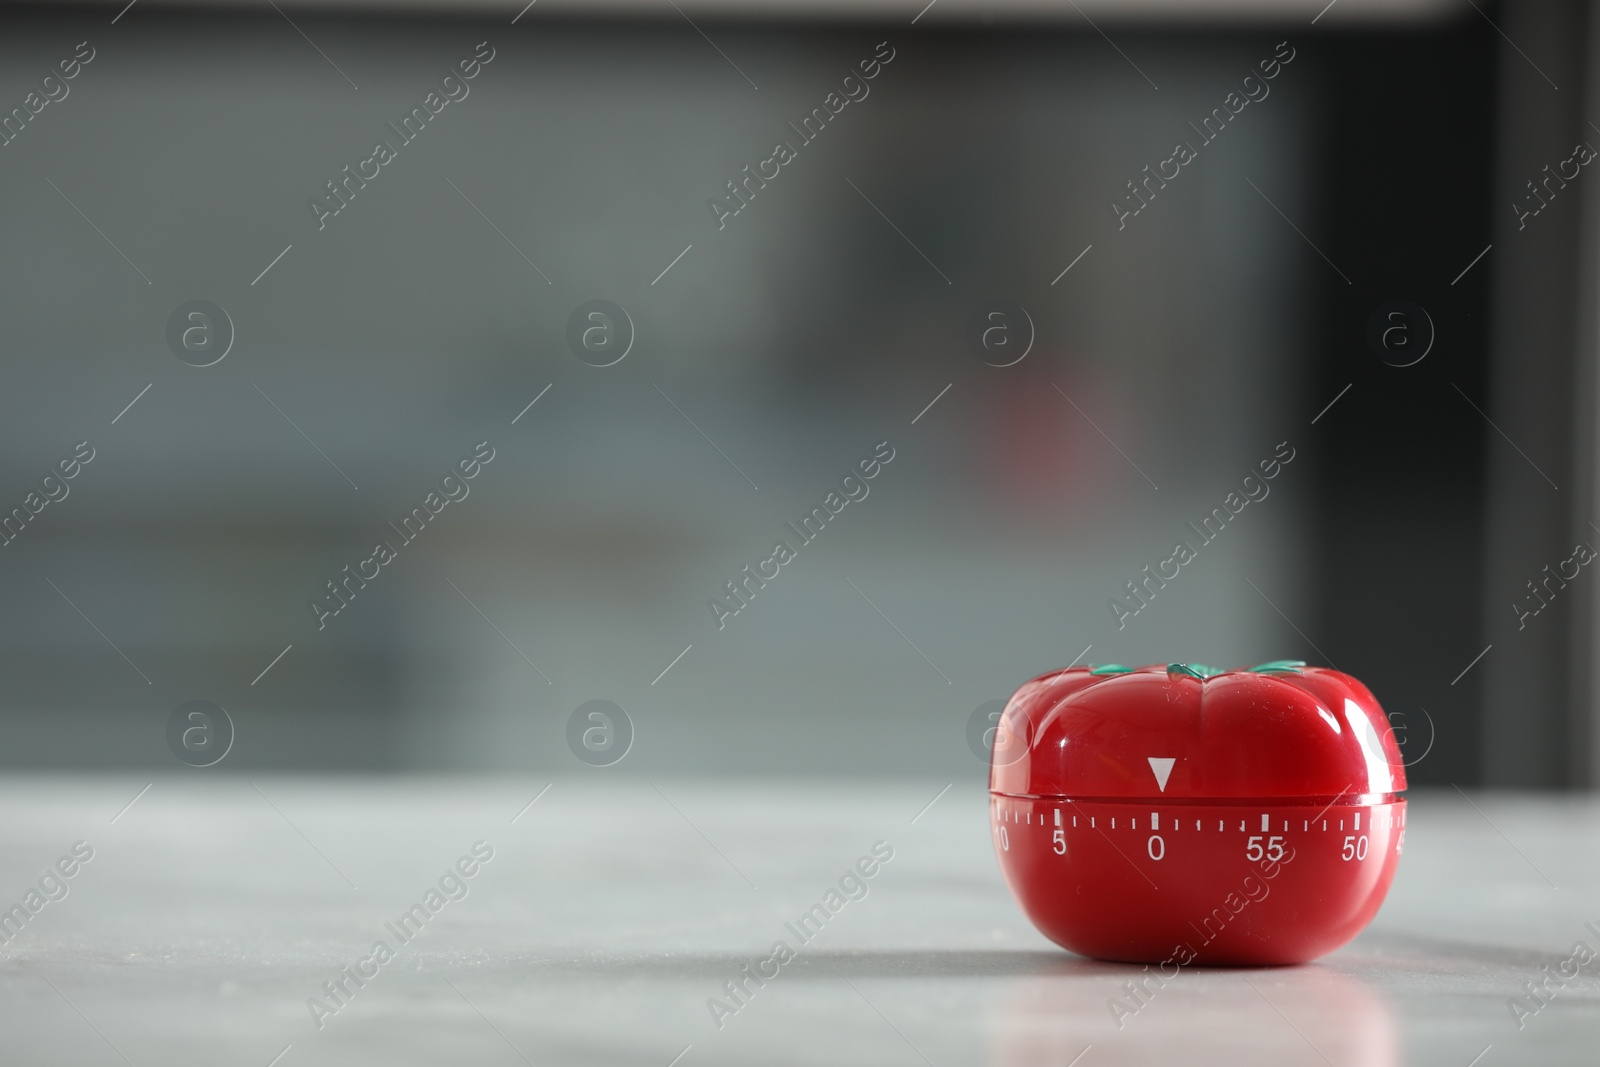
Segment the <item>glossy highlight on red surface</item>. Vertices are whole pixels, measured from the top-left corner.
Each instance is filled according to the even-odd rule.
[[[1069,668],[1026,682],[1009,701],[997,729],[991,757],[991,827],[1000,866],[1014,894],[1038,929],[1065,948],[1092,957],[1176,967],[1192,963],[1263,965],[1301,963],[1332,951],[1356,936],[1376,914],[1392,881],[1405,838],[1404,767],[1386,716],[1369,690],[1349,674],[1277,660],[1255,668],[1225,671],[1187,664]]]

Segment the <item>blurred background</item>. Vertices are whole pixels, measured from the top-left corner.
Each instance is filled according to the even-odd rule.
[[[1455,2],[1000,3],[844,3],[168,4],[144,1],[0,9],[0,233],[0,510],[25,509],[0,555],[0,764],[18,768],[184,768],[168,749],[168,717],[190,699],[225,707],[236,732],[226,758],[207,770],[581,770],[567,727],[580,704],[611,700],[632,722],[632,748],[604,774],[982,776],[973,716],[1033,675],[1074,662],[1330,663],[1367,681],[1396,721],[1415,783],[1585,789],[1597,781],[1592,575],[1541,583],[1593,537],[1595,204],[1588,176],[1548,179],[1600,132],[1589,121],[1587,5]],[[392,531],[482,441],[495,457],[411,544]],[[860,460],[894,455],[810,544],[790,532]],[[179,356],[168,322],[191,300],[211,301],[220,361]],[[391,130],[473,54],[493,56],[409,144]],[[709,605],[782,539],[798,553],[731,618]],[[1293,456],[1210,543],[1191,531],[1274,454]],[[384,538],[399,553],[334,616],[312,608]],[[313,205],[381,140],[396,156],[321,224]],[[710,206],[782,141],[796,154],[731,217]],[[1127,589],[1182,541],[1199,551],[1141,607]],[[601,323],[622,358],[572,342],[596,299],[623,309]],[[857,95],[807,144],[792,127],[846,88]],[[1197,149],[1175,179],[1133,190],[1181,141]],[[67,483],[41,481],[85,441],[94,457]],[[844,84],[876,55],[875,78]]]

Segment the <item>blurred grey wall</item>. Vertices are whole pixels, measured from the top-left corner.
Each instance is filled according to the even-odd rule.
[[[216,701],[238,727],[224,770],[250,768],[574,768],[566,720],[585,700],[614,700],[635,722],[635,747],[614,771],[983,773],[965,738],[971,712],[1036,673],[1072,662],[1322,660],[1308,637],[1307,567],[1308,434],[1305,272],[1323,269],[1285,219],[1307,221],[1316,80],[1296,63],[1119,232],[1108,203],[1226,97],[1279,36],[1147,40],[1131,63],[1096,35],[973,35],[726,25],[636,24],[319,18],[173,16],[141,5],[121,19],[19,14],[0,42],[0,102],[18,101],[86,38],[95,57],[1,154],[0,494],[9,509],[82,440],[96,456],[0,555],[1,761],[14,766],[174,766],[163,732],[171,709],[189,698]],[[482,441],[496,456],[423,534],[319,631],[311,604]],[[885,440],[896,458],[721,630],[707,604]],[[1155,564],[1284,440],[1298,458],[1123,629],[1106,603]],[[307,205],[486,39],[494,60],[323,229]],[[886,39],[895,58],[721,231],[707,205]],[[222,305],[238,335],[226,359],[197,369],[168,350],[167,317],[192,298]],[[600,369],[568,350],[568,315],[594,298],[625,307],[637,333],[626,359]],[[971,343],[973,316],[992,306],[1025,307],[1036,338],[1025,360],[1006,368]]]

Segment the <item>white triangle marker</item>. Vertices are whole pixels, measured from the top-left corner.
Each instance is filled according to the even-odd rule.
[[[1167,757],[1148,757],[1148,761],[1157,781],[1160,791],[1164,793],[1165,787],[1175,762],[1175,758]]]

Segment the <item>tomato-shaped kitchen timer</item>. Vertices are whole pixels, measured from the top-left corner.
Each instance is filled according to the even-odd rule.
[[[1249,669],[1225,671],[1196,664],[1081,667],[1052,672],[1024,684],[1008,702],[996,733],[991,759],[991,831],[1005,878],[1031,920],[1045,935],[1071,951],[1099,959],[1157,964],[1268,965],[1304,962],[1329,952],[1354,938],[1376,914],[1392,881],[1404,840],[1404,769],[1389,723],[1369,689],[1348,674],[1277,660]]]

